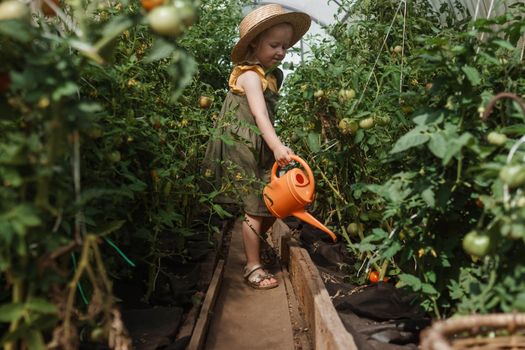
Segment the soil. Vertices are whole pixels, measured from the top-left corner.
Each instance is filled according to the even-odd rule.
[[[178,239],[181,235],[168,232],[160,235],[157,244],[159,248],[157,263],[154,269],[145,263],[141,243],[133,242],[120,247],[137,266],[122,266],[129,273],[122,273],[126,278],[113,275],[113,291],[122,314],[122,318],[132,340],[135,350],[184,349],[189,341],[188,337],[177,339],[177,332],[191,311],[200,304],[209,284],[217,259],[224,251],[222,243],[229,239],[220,235],[230,232],[233,220],[216,220],[212,223],[221,230],[220,234],[211,235],[206,225],[196,224],[194,235],[187,237],[184,243],[186,251],[183,257],[172,253],[177,251]],[[83,339],[80,349],[110,349],[104,345]],[[151,271],[155,272],[155,288],[148,294],[147,283]],[[90,332],[86,327],[84,333]],[[111,256],[110,251],[105,254]]]

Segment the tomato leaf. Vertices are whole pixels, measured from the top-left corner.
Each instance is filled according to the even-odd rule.
[[[72,95],[77,94],[79,90],[79,86],[73,82],[71,81],[67,81],[62,85],[57,88],[52,94],[52,97],[53,101],[58,101],[63,97],[71,96]]]
[[[225,218],[232,217],[232,214],[231,214],[225,210],[218,204],[212,204],[212,207],[215,212],[220,216],[218,217]]]
[[[439,294],[437,290],[430,284],[426,283],[424,283],[420,286],[422,286],[421,290],[425,293],[430,294],[436,295]]]
[[[102,32],[103,36],[94,46],[97,51],[102,49],[109,44],[115,39],[122,34],[122,33],[133,25],[133,21],[125,16],[118,16],[113,18],[107,23]]]
[[[405,151],[407,149],[421,145],[429,141],[430,137],[426,132],[428,131],[428,126],[417,126],[406,134],[399,138],[390,153],[393,154]]]
[[[390,243],[387,249],[383,252],[382,257],[385,259],[389,259],[395,256],[402,248],[401,244],[397,241],[394,241]]]
[[[459,138],[455,137],[456,138],[450,138],[447,149],[442,161],[443,165],[447,165],[452,158],[461,152],[462,148],[468,144],[469,142],[473,140],[473,136],[469,133],[463,133]]]
[[[149,63],[169,57],[173,53],[175,49],[174,45],[163,38],[157,38],[154,42],[152,46],[151,50],[148,55],[144,58],[143,62]]]
[[[28,349],[33,350],[45,350],[46,348],[43,336],[41,332],[40,331],[30,330],[26,335],[25,337],[27,342],[28,348]]]
[[[219,135],[219,139],[227,145],[231,146],[235,144],[235,142],[232,138],[227,136],[228,135]]]
[[[4,35],[22,43],[30,43],[33,37],[30,31],[30,26],[23,21],[11,20],[3,20],[0,26],[0,34],[4,36]]]
[[[427,204],[428,206],[433,208],[435,205],[435,198],[433,190],[430,188],[428,188],[424,190],[421,195],[423,199]]]
[[[473,86],[476,86],[480,84],[481,80],[480,74],[476,68],[466,65],[462,66],[462,70],[465,74]]]
[[[411,287],[414,291],[418,291],[422,289],[422,284],[420,279],[413,275],[403,273],[399,275],[398,276],[399,280],[398,285],[398,287],[407,286]]]
[[[445,156],[447,148],[447,141],[446,141],[442,132],[438,132],[431,135],[431,138],[428,144],[428,147],[431,152],[437,157],[442,159]]]
[[[174,102],[181,96],[184,89],[187,85],[191,83],[194,74],[197,70],[197,65],[196,61],[185,52],[181,50],[178,50],[173,53],[173,57],[172,64],[167,67],[167,71],[172,81],[173,86],[173,90],[171,98],[171,102]]]
[[[24,311],[24,304],[20,303],[11,303],[9,304],[5,304],[0,306],[0,322],[11,322],[16,320],[20,318],[22,315]]]
[[[33,298],[26,303],[26,308],[29,310],[47,314],[55,314],[58,312],[57,307],[53,304],[41,298]]]
[[[434,124],[438,124],[442,122],[444,118],[443,113],[423,113],[423,114],[416,116],[412,119],[416,125],[421,125],[419,126]]]
[[[308,146],[313,153],[317,153],[319,152],[321,148],[320,143],[320,136],[318,133],[314,132],[310,132],[307,137],[307,142]]]
[[[502,48],[507,49],[513,51],[517,48],[508,41],[499,39],[498,39],[491,41],[495,44],[501,47]]]

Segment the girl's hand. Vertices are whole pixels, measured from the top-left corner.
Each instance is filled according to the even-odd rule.
[[[292,160],[290,156],[294,154],[294,152],[288,147],[281,143],[273,150],[273,151],[275,159],[279,166],[281,167],[287,164]]]

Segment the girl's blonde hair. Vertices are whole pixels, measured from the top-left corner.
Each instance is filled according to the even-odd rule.
[[[257,62],[253,62],[253,56],[259,43],[259,42],[264,35],[271,29],[276,26],[280,25],[285,24],[289,26],[293,29],[293,25],[292,24],[287,22],[283,22],[275,25],[267,29],[260,33],[251,41],[247,47],[245,55],[241,58],[243,63],[255,63]]]

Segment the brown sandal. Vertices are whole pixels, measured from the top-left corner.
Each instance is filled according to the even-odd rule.
[[[251,287],[255,289],[271,289],[277,287],[279,284],[278,280],[277,282],[262,286],[261,282],[265,280],[269,280],[276,277],[272,274],[271,274],[264,270],[262,264],[256,264],[249,268],[247,265],[244,269],[244,278],[247,284]]]

